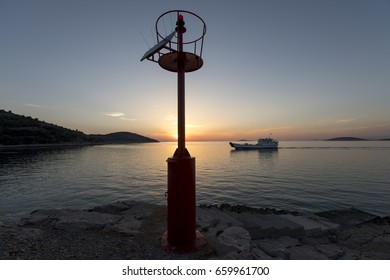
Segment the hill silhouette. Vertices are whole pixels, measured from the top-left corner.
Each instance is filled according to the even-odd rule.
[[[366,141],[367,139],[360,138],[356,137],[337,137],[335,138],[328,139],[325,141]]]
[[[12,113],[11,111],[0,110],[0,145],[23,145],[46,144],[64,144],[68,143],[87,144],[123,143],[133,143],[158,142],[158,141],[141,135],[129,132],[122,132],[112,133],[105,135],[88,135],[80,131],[66,128],[53,124],[28,116],[24,116]]]
[[[157,140],[146,137],[135,133],[127,132],[113,132],[115,133],[104,134],[106,135],[94,134],[88,136],[93,139],[95,141],[101,141],[107,143],[133,143],[154,142],[158,142]]]

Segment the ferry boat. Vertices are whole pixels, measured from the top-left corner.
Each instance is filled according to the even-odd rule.
[[[236,149],[236,150],[263,149],[278,149],[278,141],[273,139],[270,137],[266,138],[260,138],[256,144],[249,144],[247,143],[241,144],[230,142],[229,141],[230,146]]]

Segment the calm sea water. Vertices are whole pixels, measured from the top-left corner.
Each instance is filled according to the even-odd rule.
[[[188,142],[187,146],[192,156],[196,156],[197,204],[216,204],[225,203],[246,205],[256,207],[274,207],[290,210],[307,211],[316,211],[334,209],[344,207],[354,207],[381,215],[390,215],[390,142],[373,141],[371,142],[281,141],[279,151],[233,151],[227,142]],[[15,222],[35,209],[62,208],[69,207],[83,209],[120,200],[146,201],[161,204],[166,204],[167,165],[166,159],[173,154],[177,143],[150,143],[144,144],[94,146],[54,149],[0,150],[0,222]]]

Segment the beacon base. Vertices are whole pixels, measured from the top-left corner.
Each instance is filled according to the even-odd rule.
[[[196,231],[196,236],[195,240],[191,243],[189,244],[185,244],[175,245],[168,242],[168,233],[167,231],[162,235],[161,245],[164,250],[169,251],[176,253],[189,253],[198,251],[202,249],[207,243],[207,242],[204,236],[198,231]]]

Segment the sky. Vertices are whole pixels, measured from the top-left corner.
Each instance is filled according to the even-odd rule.
[[[200,16],[207,26],[202,57],[205,65],[197,71],[186,74],[186,137],[187,141],[254,139],[270,135],[279,140],[307,140],[346,136],[374,139],[390,138],[390,1],[378,0],[245,0],[239,1],[219,0],[23,0],[0,0],[0,108],[87,133],[108,133],[118,131],[134,132],[163,141],[174,141],[177,134],[177,74],[163,69],[156,63],[140,59],[149,48],[156,44],[155,25],[158,16],[170,10],[187,10]],[[188,18],[184,40],[199,31],[200,25]],[[160,27],[161,34],[168,35],[174,28],[171,20],[166,20]]]

